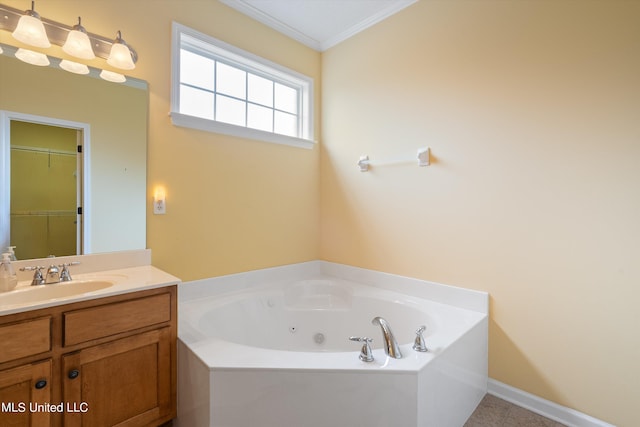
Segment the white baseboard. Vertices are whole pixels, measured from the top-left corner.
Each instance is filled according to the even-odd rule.
[[[544,399],[495,380],[489,378],[488,385],[488,393],[502,399],[558,422],[566,425],[570,427],[615,427],[615,426],[580,412]]]

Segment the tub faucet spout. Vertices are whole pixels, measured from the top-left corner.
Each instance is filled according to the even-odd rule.
[[[384,318],[380,317],[376,317],[372,319],[372,324],[380,326],[382,330],[384,346],[385,353],[390,357],[398,359],[402,358],[402,354],[388,323]]]

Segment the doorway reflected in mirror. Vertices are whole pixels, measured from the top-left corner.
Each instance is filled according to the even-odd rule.
[[[82,229],[79,214],[81,206],[81,166],[82,158],[78,143],[82,141],[81,130],[77,129],[15,120],[10,125],[11,196],[10,201],[10,245],[16,247],[15,251],[18,259],[44,258],[52,255],[63,256],[80,254]]]

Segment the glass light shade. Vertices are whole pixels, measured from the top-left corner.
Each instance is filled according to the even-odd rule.
[[[51,63],[48,58],[45,54],[21,48],[16,51],[15,56],[22,61],[33,65],[42,66],[47,66]]]
[[[90,71],[87,65],[67,60],[62,60],[59,65],[63,69],[69,72],[77,74],[89,74]]]
[[[108,64],[114,67],[126,70],[130,70],[135,68],[130,51],[126,44],[114,42],[111,49],[109,57],[107,61]]]
[[[73,30],[69,32],[67,39],[62,48],[64,52],[78,58],[90,60],[96,58],[92,48],[90,39],[86,33],[81,30],[75,28],[80,26],[76,26]]]
[[[26,14],[21,17],[15,30],[12,34],[15,39],[26,44],[37,47],[46,48],[51,46],[45,30],[44,25],[37,14],[32,11],[27,11],[27,13],[32,13],[36,15],[34,16]]]
[[[126,77],[124,75],[106,70],[102,70],[100,74],[100,77],[105,80],[112,82],[118,83],[122,83],[126,81]]]

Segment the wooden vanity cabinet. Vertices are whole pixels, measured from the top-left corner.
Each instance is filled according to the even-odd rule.
[[[176,416],[176,371],[177,293],[176,286],[165,287],[0,317],[0,402],[5,402],[0,415],[0,426],[84,426],[88,427],[113,426],[125,427],[160,426]],[[59,406],[53,411],[32,412],[29,405],[43,402]],[[38,332],[38,338],[23,333],[26,329]]]

